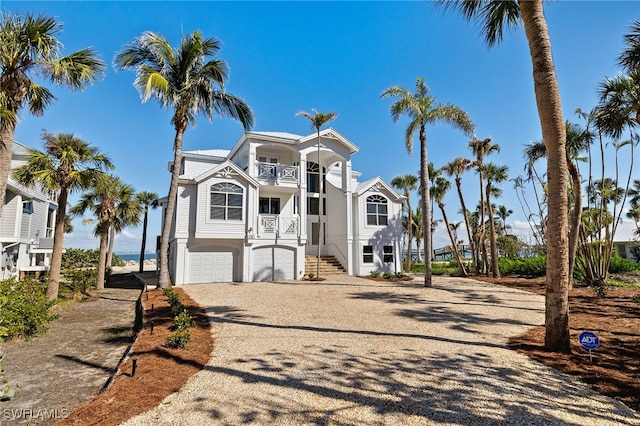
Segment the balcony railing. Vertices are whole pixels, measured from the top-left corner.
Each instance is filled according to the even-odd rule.
[[[257,178],[261,180],[265,180],[275,184],[287,183],[296,184],[298,183],[298,174],[299,166],[287,165],[275,163],[256,162],[257,172]]]
[[[259,235],[276,235],[279,237],[297,237],[299,232],[299,217],[285,217],[278,215],[269,215],[261,214],[259,217]]]

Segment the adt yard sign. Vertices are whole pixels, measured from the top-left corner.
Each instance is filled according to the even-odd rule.
[[[600,345],[599,339],[593,332],[587,331],[583,331],[579,336],[579,342],[584,348],[590,350],[595,349]]]

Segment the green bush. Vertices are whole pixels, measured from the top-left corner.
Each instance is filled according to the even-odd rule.
[[[383,274],[383,278],[386,280],[390,280],[394,277],[394,273],[390,272],[386,272]]]
[[[380,271],[376,270],[372,270],[371,272],[370,270],[369,276],[372,278],[378,278],[380,275]]]
[[[610,262],[609,269],[609,273],[625,273],[635,271],[640,269],[640,265],[630,260],[623,258],[619,256],[612,256]]]
[[[180,306],[182,303],[180,294],[179,294],[172,289],[173,288],[168,287],[168,288],[163,289],[163,291],[168,300],[168,301],[172,308],[178,306]]]
[[[423,262],[413,261],[411,267],[411,272],[416,273],[423,273],[425,270],[425,266]]]
[[[99,249],[78,249],[70,248],[65,250],[62,257],[62,269],[72,269],[95,268],[99,260]],[[116,255],[113,255],[111,266],[125,266],[127,263]]]
[[[165,346],[172,348],[186,348],[189,341],[191,337],[189,329],[180,329],[182,330],[177,330],[166,337]]]
[[[184,330],[195,325],[195,320],[187,308],[183,308],[178,315],[174,316],[174,323],[177,330]]]
[[[44,331],[48,322],[58,317],[49,313],[49,309],[54,303],[46,301],[46,284],[28,277],[20,281],[16,281],[12,279],[0,281],[0,341],[18,336],[28,338]]]
[[[536,276],[537,277],[546,275],[546,257],[542,256],[537,257],[523,258],[499,258],[498,262],[500,273],[505,276],[514,275]]]
[[[88,295],[90,289],[95,288],[97,276],[97,271],[94,269],[68,269],[63,274],[63,279],[60,284],[60,295],[67,296],[75,294],[81,294]]]

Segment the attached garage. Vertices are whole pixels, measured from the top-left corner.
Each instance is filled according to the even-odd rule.
[[[233,252],[229,251],[211,251],[209,252],[192,252],[188,255],[190,259],[189,264],[190,268],[188,283],[194,284],[198,283],[219,282],[233,282],[234,260]]]
[[[294,279],[295,275],[295,250],[279,247],[262,247],[253,250],[253,281],[265,281],[288,280]]]

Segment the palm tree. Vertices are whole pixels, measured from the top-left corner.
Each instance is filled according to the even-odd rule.
[[[121,182],[117,182],[117,197],[115,204],[114,214],[109,229],[109,246],[105,263],[105,267],[110,268],[112,264],[113,249],[115,241],[115,234],[122,232],[127,226],[136,226],[139,224],[142,207],[136,196],[134,189],[131,185],[126,185]]]
[[[144,270],[144,259],[146,243],[149,207],[154,209],[158,207],[158,196],[156,193],[145,191],[143,191],[136,194],[136,198],[141,207],[144,214],[143,221],[143,225],[141,247],[139,265],[139,271],[141,274]]]
[[[505,206],[503,205],[499,205],[496,211],[496,215],[502,222],[502,233],[506,235],[508,226],[506,223],[506,219],[512,214],[513,214],[513,210],[509,209]]]
[[[7,183],[11,170],[12,148],[20,111],[25,107],[32,115],[43,115],[46,107],[55,101],[55,96],[47,88],[32,80],[35,76],[48,78],[49,82],[57,85],[66,86],[72,90],[82,91],[86,85],[94,83],[104,75],[105,64],[97,58],[97,53],[91,48],[83,49],[64,57],[59,55],[62,45],[57,36],[62,32],[63,26],[53,18],[42,15],[35,17],[28,13],[23,17],[18,15],[4,14],[0,17],[0,80],[0,214],[4,203]],[[57,293],[52,286],[51,294]]]
[[[462,211],[466,213],[467,210],[462,192],[461,181],[461,177],[463,173],[470,169],[471,165],[471,160],[461,157],[456,157],[453,161],[445,165],[442,169],[447,176],[454,177]],[[475,256],[476,250],[474,238],[472,237],[468,214],[463,214],[471,253],[473,261],[472,262],[474,274],[478,274],[478,264]]]
[[[411,93],[406,88],[399,86],[392,86],[383,91],[380,97],[384,99],[392,97],[397,99],[390,107],[390,113],[393,120],[397,122],[402,115],[407,115],[410,121],[405,130],[405,145],[408,153],[412,154],[413,144],[413,134],[418,130],[420,145],[420,188],[423,218],[423,227],[425,231],[424,242],[426,255],[425,260],[425,272],[424,283],[425,287],[431,287],[432,281],[431,255],[432,251],[431,242],[431,217],[428,181],[430,181],[428,170],[427,143],[426,125],[441,123],[447,123],[469,135],[474,132],[474,125],[466,112],[452,104],[440,104],[431,94],[422,77],[418,77],[415,87],[415,92]]]
[[[469,142],[468,145],[476,159],[476,161],[472,164],[475,166],[479,176],[480,184],[480,205],[479,203],[480,218],[479,237],[480,245],[479,249],[482,254],[482,273],[487,274],[488,259],[485,241],[485,207],[484,202],[485,198],[484,189],[484,181],[482,168],[484,161],[484,157],[494,152],[499,152],[500,148],[499,144],[493,144],[491,138],[479,139],[475,138]]]
[[[627,75],[619,75],[613,78],[606,78],[599,86],[599,93],[600,101],[597,107],[595,117],[595,123],[598,129],[605,134],[617,139],[621,137],[625,129],[630,129],[633,135],[634,131],[640,124],[640,69],[634,69]]]
[[[252,127],[254,120],[252,109],[241,99],[224,91],[224,83],[228,76],[227,62],[214,58],[220,48],[220,42],[214,38],[204,38],[200,31],[184,36],[179,47],[173,49],[167,40],[161,35],[148,31],[137,38],[116,54],[114,61],[118,68],[137,71],[134,85],[139,91],[143,103],[154,97],[164,108],[173,110],[171,122],[176,130],[173,145],[174,155],[170,188],[163,223],[158,264],[159,268],[158,287],[163,288],[171,285],[168,269],[168,253],[170,232],[176,204],[184,133],[189,125],[195,125],[197,114],[204,114],[210,121],[215,116],[237,120],[247,129]]]
[[[307,118],[311,122],[311,127],[317,130],[317,153],[319,180],[319,197],[318,220],[318,240],[317,265],[316,276],[320,277],[320,263],[322,236],[322,215],[326,214],[323,208],[322,195],[323,193],[324,181],[320,159],[320,128],[328,122],[333,120],[337,117],[337,113],[333,112],[327,113],[318,113],[316,109],[312,109],[313,114],[302,111],[298,112],[295,116],[302,116]]]
[[[543,0],[466,0],[456,1],[438,0],[439,3],[459,11],[467,21],[480,20],[487,45],[491,47],[502,40],[504,30],[523,24],[529,47],[529,51],[532,63],[534,89],[542,133],[542,138],[547,148],[547,177],[550,196],[548,203],[546,294],[545,301],[545,346],[548,351],[570,353],[569,312],[568,293],[569,287],[568,260],[569,254],[567,232],[567,208],[568,204],[567,189],[568,185],[566,157],[566,130],[562,110],[560,93],[554,65],[549,34],[543,8]]]
[[[413,234],[416,238],[417,260],[418,262],[422,262],[421,247],[421,242],[424,237],[424,230],[423,225],[424,225],[422,212],[422,208],[423,207],[419,206],[411,213],[412,217],[413,229]]]
[[[640,68],[640,21],[635,21],[630,28],[630,33],[625,36],[625,41],[627,46],[623,52],[618,58],[618,64],[628,71],[631,71]]]
[[[69,218],[66,213],[69,194],[85,189],[91,186],[93,182],[101,177],[104,169],[113,169],[113,165],[107,156],[81,139],[69,133],[62,133],[55,135],[44,132],[42,136],[45,153],[30,148],[28,162],[14,170],[13,175],[17,182],[29,187],[39,184],[44,188],[57,193],[58,206],[54,228],[54,242],[47,289],[47,300],[53,300],[57,298],[60,278],[65,228]]]
[[[394,177],[391,181],[391,185],[399,189],[403,190],[403,194],[405,198],[406,203],[408,223],[407,228],[408,239],[407,250],[406,271],[411,272],[412,256],[413,234],[412,206],[411,208],[410,191],[416,190],[418,179],[415,175],[409,174],[404,175]]]
[[[96,288],[103,289],[105,282],[105,272],[109,240],[109,231],[114,222],[117,212],[117,205],[122,193],[132,194],[136,193],[130,185],[126,185],[116,176],[110,175],[106,178],[99,181],[92,187],[90,191],[84,192],[78,203],[70,209],[71,215],[78,216],[85,214],[88,210],[92,212],[96,218],[95,220],[94,235],[100,240],[99,249],[99,260],[97,265],[96,280]]]
[[[486,196],[486,205],[488,212],[490,232],[491,264],[492,276],[495,278],[499,278],[500,274],[498,266],[498,259],[497,240],[493,210],[493,207],[491,203],[491,196],[499,196],[501,192],[495,185],[503,182],[508,179],[508,166],[497,166],[491,163],[485,163],[482,168],[483,174],[486,180],[486,188],[485,192]]]
[[[453,251],[461,274],[465,278],[467,275],[466,269],[460,254],[460,251],[458,247],[457,238],[454,237],[451,224],[449,222],[445,209],[444,197],[451,186],[451,184],[445,177],[438,177],[435,183],[431,188],[431,194],[433,198],[437,203],[441,211],[450,240],[452,244]]]

